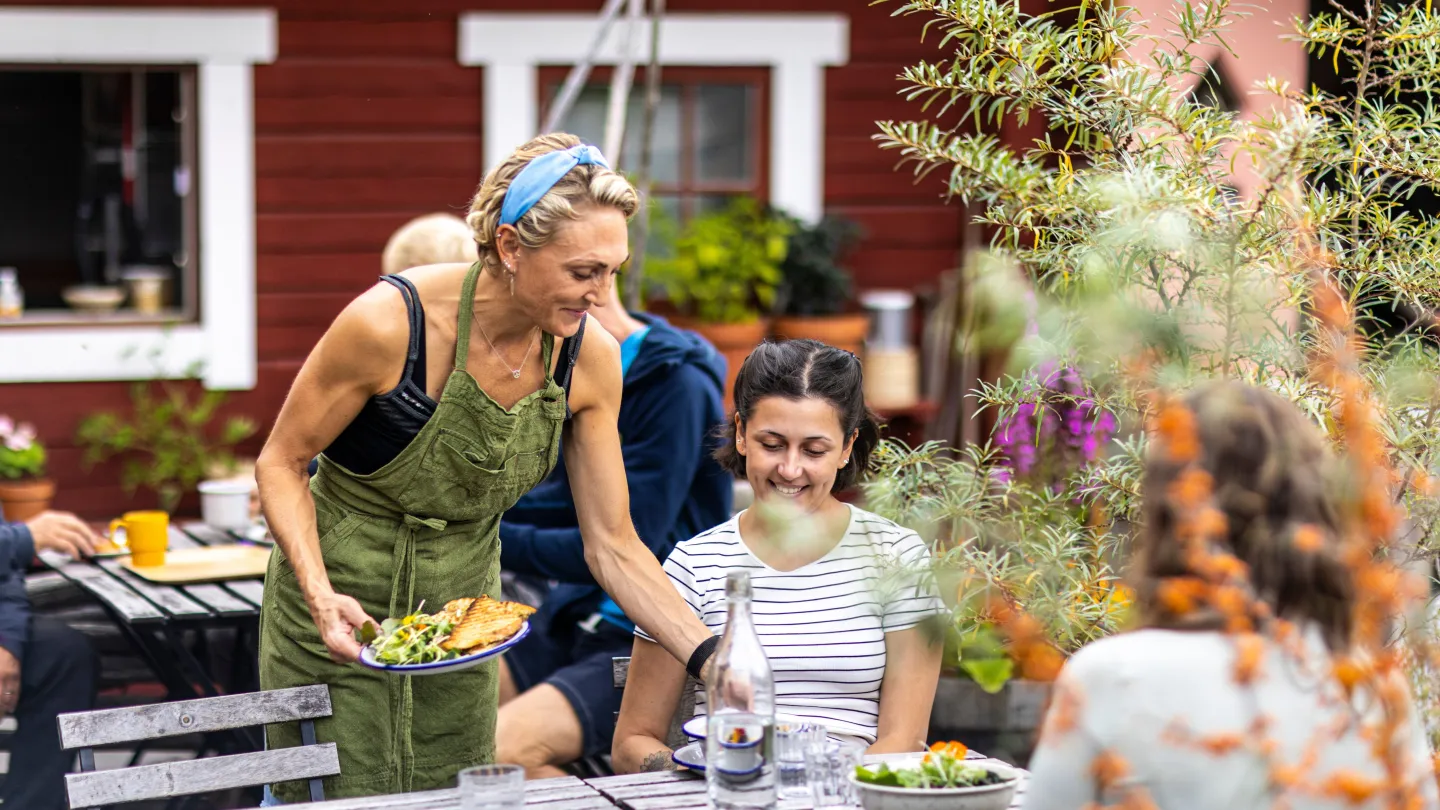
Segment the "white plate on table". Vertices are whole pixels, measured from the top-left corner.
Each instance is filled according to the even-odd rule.
[[[449,673],[469,669],[501,653],[517,644],[528,635],[530,628],[529,622],[525,621],[517,633],[509,639],[491,647],[460,657],[443,661],[411,665],[394,665],[382,663],[376,660],[374,650],[368,645],[363,648],[359,660],[362,665],[376,670],[407,675],[429,675]]]
[[[703,715],[693,717],[682,724],[681,729],[686,735],[694,739],[703,741],[707,735],[707,724],[708,716]],[[785,717],[781,717],[776,720],[782,722],[814,722],[797,719],[790,719]]]
[[[695,771],[705,772],[704,745],[703,740],[687,744],[672,752],[672,760],[677,764]]]
[[[704,715],[700,715],[691,718],[684,723],[681,728],[684,733],[691,738],[703,741],[706,737],[707,733],[707,722],[708,716]]]

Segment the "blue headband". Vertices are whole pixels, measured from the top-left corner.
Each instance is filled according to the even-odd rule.
[[[561,151],[550,152],[531,160],[519,173],[509,185],[503,202],[499,225],[513,225],[571,170],[581,164],[599,165],[609,169],[609,164],[599,149],[586,143]]]

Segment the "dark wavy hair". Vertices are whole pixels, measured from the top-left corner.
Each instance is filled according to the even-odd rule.
[[[744,360],[734,385],[733,404],[741,424],[747,424],[757,402],[770,396],[795,401],[810,398],[823,399],[836,409],[844,438],[855,435],[848,463],[839,469],[831,491],[836,494],[855,484],[868,468],[872,452],[879,441],[880,421],[865,404],[863,390],[863,372],[860,361],[854,354],[814,340],[799,339],[762,343]],[[713,455],[719,464],[738,478],[746,476],[745,457],[736,449],[736,424],[731,419],[719,430],[723,440]]]
[[[1193,415],[1199,456],[1194,463],[1212,479],[1212,503],[1225,517],[1226,527],[1217,544],[1247,565],[1252,595],[1267,605],[1274,617],[1315,622],[1332,651],[1342,650],[1350,644],[1354,587],[1352,574],[1340,559],[1341,521],[1333,489],[1333,458],[1319,430],[1292,403],[1268,391],[1235,382],[1217,382],[1196,390],[1184,402]],[[1157,594],[1166,578],[1198,576],[1187,564],[1184,546],[1174,535],[1179,519],[1167,494],[1188,467],[1153,451],[1146,462],[1142,484],[1144,521],[1134,573],[1138,606],[1146,626],[1179,629],[1218,629],[1224,621],[1212,611],[1197,610],[1181,615],[1170,612]],[[1303,529],[1320,542],[1297,543],[1297,532]]]

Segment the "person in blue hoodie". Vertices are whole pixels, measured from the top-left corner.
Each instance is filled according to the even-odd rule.
[[[56,715],[92,709],[98,677],[98,657],[84,634],[54,619],[32,616],[25,586],[25,573],[36,551],[50,551],[77,558],[91,556],[98,538],[82,520],[67,512],[47,511],[25,522],[0,522],[0,716],[14,715],[18,729],[9,742],[10,765],[0,789],[0,805],[28,810],[65,810],[69,805],[63,780],[75,755],[61,750]]]
[[[630,655],[635,627],[597,585],[589,570],[562,457],[553,474],[504,515],[500,528],[502,569],[529,579],[556,582],[531,620],[531,634],[502,658],[496,761],[524,765],[529,778],[564,775],[558,766],[610,750],[621,693],[612,686],[611,658]],[[734,483],[712,458],[716,428],[723,423],[724,359],[698,335],[671,326],[662,317],[626,312],[616,300],[591,312],[595,319],[621,343],[623,390],[619,426],[634,525],[640,537],[662,562],[676,542],[730,519]]]

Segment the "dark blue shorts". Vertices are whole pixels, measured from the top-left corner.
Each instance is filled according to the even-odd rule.
[[[580,722],[583,739],[583,757],[610,753],[622,692],[613,686],[612,657],[630,657],[634,638],[631,632],[606,621],[599,621],[593,634],[572,623],[553,632],[547,618],[532,620],[531,632],[523,641],[505,653],[505,659],[519,692],[524,692],[542,683],[550,683],[566,697]]]

